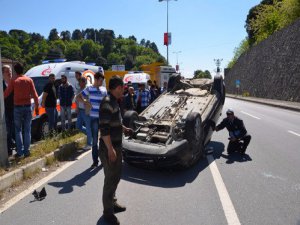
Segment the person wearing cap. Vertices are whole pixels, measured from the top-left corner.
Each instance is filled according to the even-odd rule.
[[[216,126],[215,130],[218,131],[223,129],[226,127],[229,133],[229,143],[227,149],[228,154],[229,154],[235,151],[239,151],[241,154],[245,154],[247,147],[249,144],[251,139],[251,135],[247,134],[247,131],[244,125],[243,120],[240,119],[234,115],[234,111],[232,109],[228,109],[226,113],[227,117],[223,119],[221,123],[220,124]],[[242,146],[238,145],[240,141],[244,141],[243,142]]]
[[[59,87],[59,94],[61,118],[61,124],[63,132],[65,129],[65,113],[67,113],[68,125],[68,129],[71,129],[72,118],[71,109],[72,103],[74,96],[74,91],[72,86],[67,80],[67,78],[65,74],[62,74],[61,77],[61,84]]]
[[[49,74],[49,81],[45,86],[43,90],[42,101],[41,106],[46,109],[45,110],[48,118],[49,126],[49,130],[51,134],[56,128],[57,120],[58,115],[56,107],[57,103],[57,89],[55,86],[55,75],[53,74]]]

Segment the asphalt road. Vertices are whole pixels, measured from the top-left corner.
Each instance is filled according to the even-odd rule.
[[[117,215],[122,224],[133,225],[156,225],[243,224],[293,224],[300,225],[300,175],[299,171],[300,159],[299,155],[300,147],[300,113],[227,98],[223,112],[229,107],[234,109],[237,116],[243,119],[248,131],[252,136],[252,140],[247,151],[248,155],[243,158],[238,154],[228,158],[226,151],[228,134],[226,130],[215,133],[210,144],[215,150],[213,155],[200,161],[197,165],[188,170],[175,172],[165,171],[161,172],[138,169],[124,164],[122,179],[118,188],[117,195],[119,201],[127,206],[127,211]],[[33,195],[28,195],[9,208],[0,215],[0,225],[49,224],[74,225],[105,224],[101,216],[103,209],[101,199],[103,183],[103,170],[99,169],[92,171],[88,169],[91,163],[91,153],[77,161],[45,184],[48,195],[43,201],[33,201]]]

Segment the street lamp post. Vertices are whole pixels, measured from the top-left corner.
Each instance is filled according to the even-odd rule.
[[[166,1],[167,3],[167,36],[169,39],[168,21],[169,20],[168,17],[168,2],[172,0],[159,0],[159,2]],[[169,57],[168,48],[169,44],[169,40],[168,38],[167,47],[167,65],[169,65]],[[173,1],[178,1],[176,0],[175,0]]]
[[[175,51],[172,53],[176,54],[176,67],[177,73],[179,70],[178,58],[178,54],[182,52],[180,51]]]

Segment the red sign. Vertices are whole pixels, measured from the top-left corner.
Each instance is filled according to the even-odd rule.
[[[164,33],[164,45],[168,45],[168,33]]]
[[[171,45],[171,33],[164,33],[164,45]]]

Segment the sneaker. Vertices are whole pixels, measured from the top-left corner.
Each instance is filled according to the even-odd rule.
[[[116,202],[114,204],[114,211],[115,213],[122,212],[126,211],[126,207],[121,205]]]
[[[93,147],[91,145],[87,145],[82,149],[85,150],[89,150]]]
[[[91,169],[95,169],[98,165],[98,163],[93,163],[90,168]]]
[[[108,214],[110,215],[103,215],[104,220],[111,225],[119,225],[120,223],[117,217],[113,214]]]

